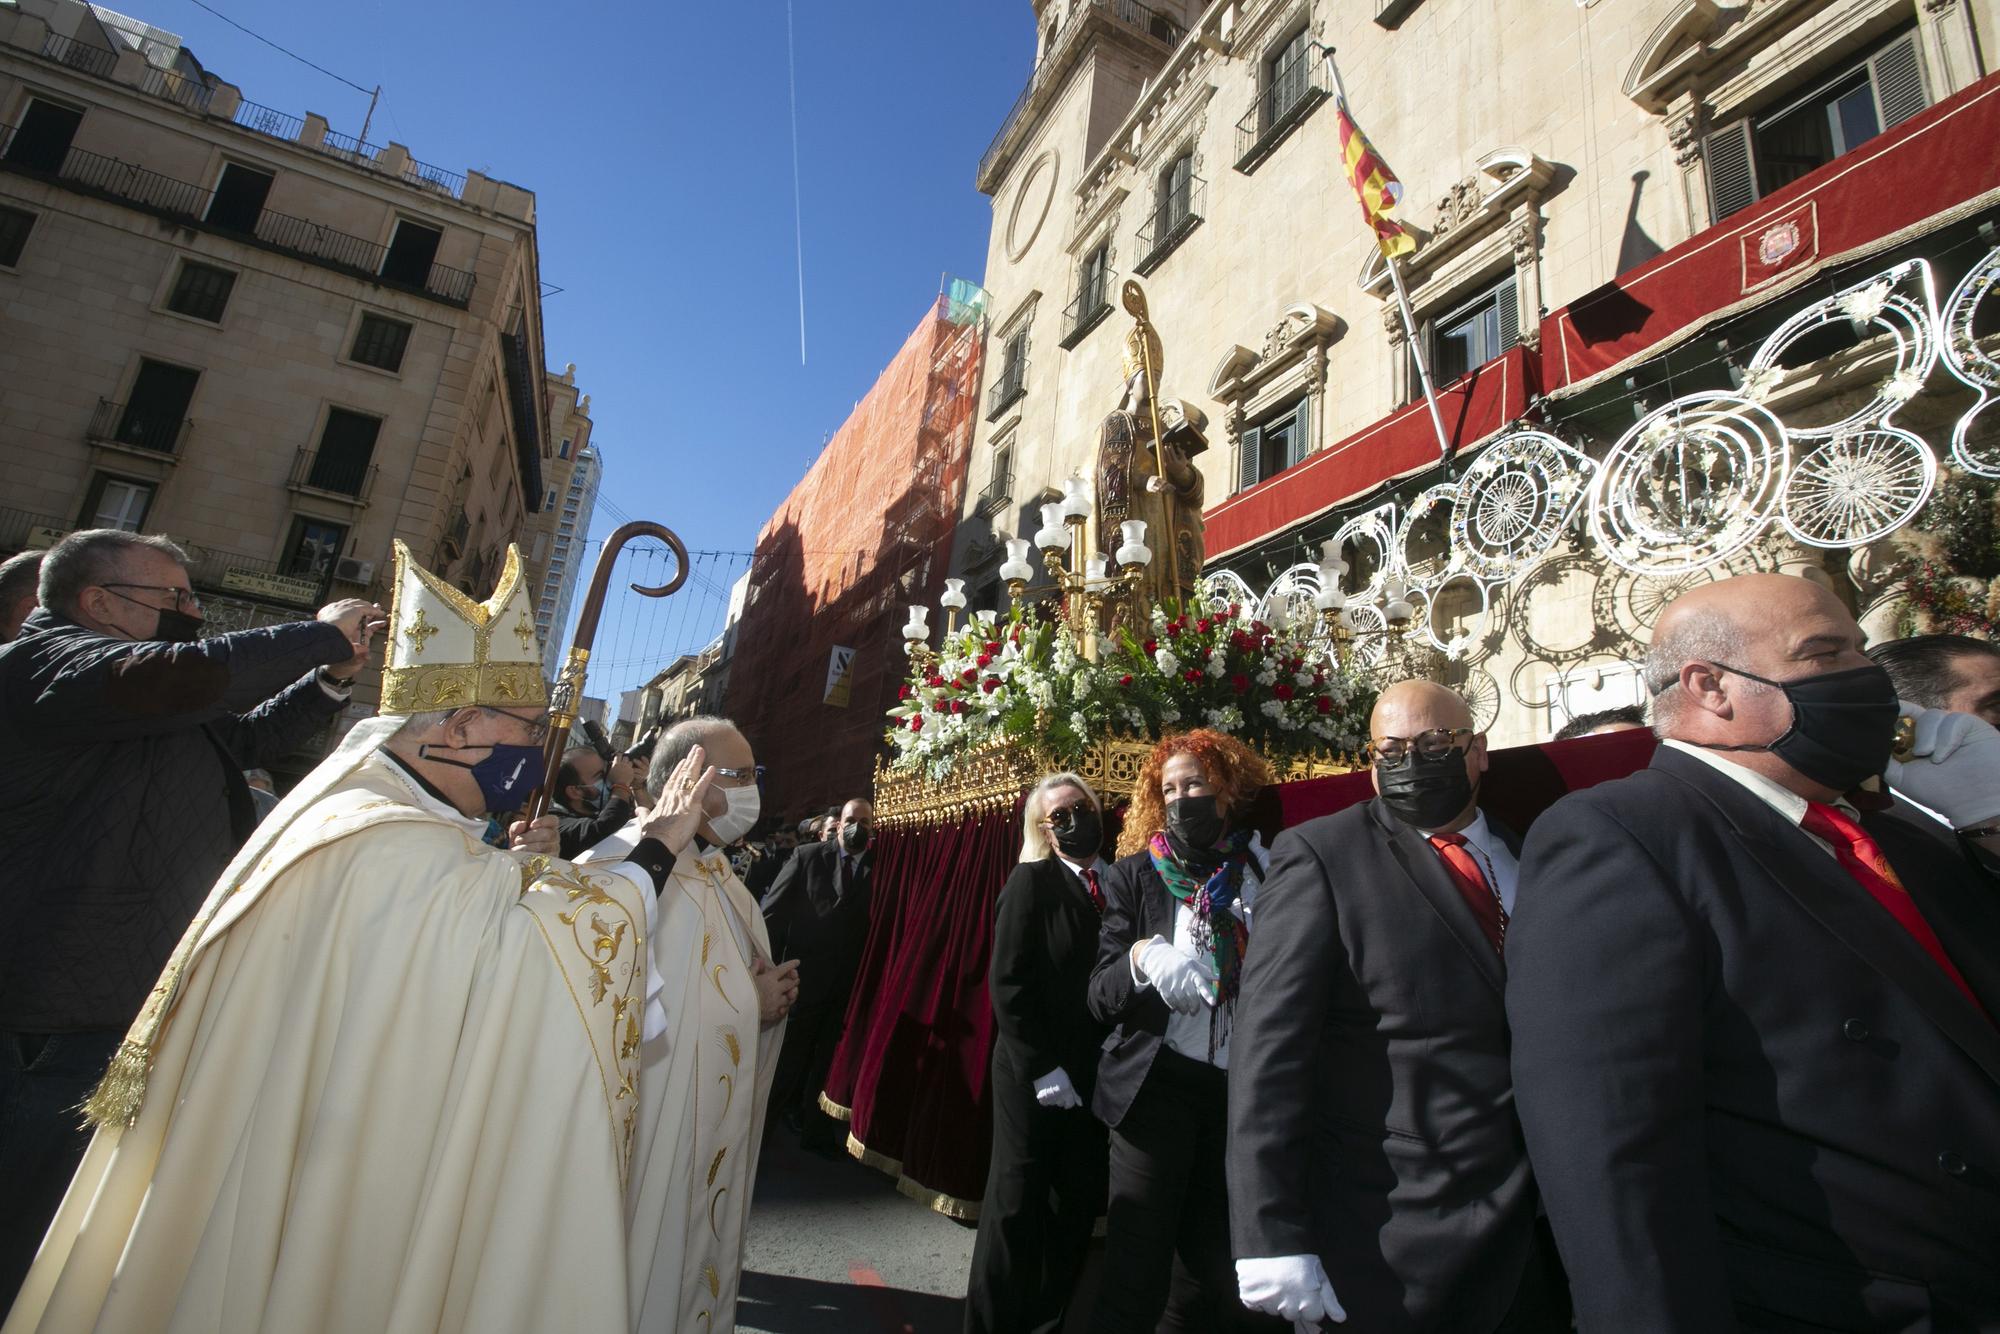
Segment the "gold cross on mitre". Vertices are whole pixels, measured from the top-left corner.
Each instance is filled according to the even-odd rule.
[[[438,632],[437,628],[429,623],[422,608],[419,608],[410,624],[403,631],[405,637],[411,641],[413,656],[421,656],[428,640]]]
[[[526,615],[522,613],[519,617],[514,627],[514,632],[519,639],[524,652],[531,648],[535,639],[535,630]]]

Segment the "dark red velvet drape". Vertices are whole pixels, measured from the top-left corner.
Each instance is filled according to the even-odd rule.
[[[986,972],[995,900],[1019,851],[1019,803],[1014,808],[966,818],[953,826],[878,834],[871,933],[848,1013],[846,1032],[829,1074],[822,1104],[850,1119],[850,1152],[897,1177],[903,1192],[957,1218],[975,1219],[986,1175],[991,1129],[987,1081],[992,1026]],[[1485,807],[1521,832],[1562,794],[1632,772],[1648,763],[1655,744],[1651,732],[1633,731],[1560,743],[1495,750],[1483,788]],[[1286,827],[1341,809],[1373,795],[1366,771],[1284,785],[1277,792]]]

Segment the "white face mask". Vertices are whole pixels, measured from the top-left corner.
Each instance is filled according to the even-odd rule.
[[[761,813],[761,796],[758,787],[753,784],[745,787],[722,789],[728,806],[722,815],[710,817],[707,823],[715,844],[726,846],[747,834],[757,821]]]

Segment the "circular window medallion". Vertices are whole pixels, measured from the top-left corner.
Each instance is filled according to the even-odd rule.
[[[1018,262],[1034,242],[1047,215],[1055,192],[1059,162],[1054,150],[1045,150],[1029,165],[1017,190],[1007,228],[1008,259]]]

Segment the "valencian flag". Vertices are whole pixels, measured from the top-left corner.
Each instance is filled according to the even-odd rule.
[[[1389,259],[1416,251],[1416,241],[1404,227],[1389,215],[1402,197],[1403,189],[1400,182],[1350,116],[1344,98],[1337,101],[1338,128],[1347,177],[1361,204],[1365,219],[1374,232],[1382,253]]]

